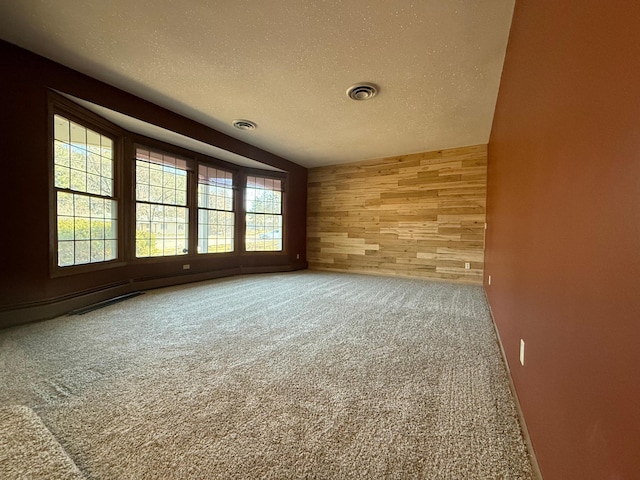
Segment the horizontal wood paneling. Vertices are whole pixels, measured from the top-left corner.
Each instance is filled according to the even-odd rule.
[[[327,166],[308,170],[307,257],[310,268],[433,278],[481,284],[483,274],[487,154],[486,144],[342,165]],[[471,269],[465,270],[465,262],[471,263]]]

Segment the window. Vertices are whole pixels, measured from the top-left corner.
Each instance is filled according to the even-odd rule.
[[[245,247],[246,251],[282,251],[282,180],[271,178],[252,176],[247,176],[245,198],[246,204],[246,218]]]
[[[237,167],[200,153],[128,132],[52,91],[49,97],[51,149],[50,211],[50,264],[52,277],[123,266],[132,259],[139,259],[138,264],[178,261],[188,255],[198,265],[217,264],[216,253],[223,257],[250,252],[270,253],[283,251],[283,192],[286,173]],[[239,237],[244,229],[244,245]],[[133,152],[123,158],[125,151]]]
[[[187,160],[170,155],[138,147],[136,151],[135,171],[136,175],[136,257],[152,257],[188,254],[189,211],[187,204],[187,180],[188,164]]]
[[[234,220],[235,214],[233,210],[233,174],[227,171],[199,164],[198,173],[198,253],[209,253],[230,252],[234,251]]]
[[[117,202],[114,198],[114,165],[113,142],[111,138],[70,120],[59,114],[54,114],[54,147],[53,151],[54,175],[54,191],[56,207],[56,217],[57,266],[62,267],[110,261],[116,259],[118,254],[117,245]]]

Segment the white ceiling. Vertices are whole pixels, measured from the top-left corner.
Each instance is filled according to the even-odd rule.
[[[203,142],[193,139],[172,131],[146,122],[107,108],[79,98],[63,93],[65,97],[128,131],[149,137],[162,140],[170,144],[187,149],[193,152],[197,152],[238,165],[266,170],[279,171],[284,171],[279,169]]]
[[[268,151],[308,167],[357,161],[488,142],[515,0],[217,0],[83,0],[0,0],[0,37]],[[378,96],[360,103],[347,98],[345,91],[356,82],[373,82],[381,88]],[[255,131],[241,132],[230,125],[237,118],[253,120],[259,126]]]

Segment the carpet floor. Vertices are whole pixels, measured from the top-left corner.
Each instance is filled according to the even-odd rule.
[[[305,271],[282,274],[243,276],[162,289],[79,316],[70,316],[0,331],[0,406],[23,405],[33,409],[87,479],[167,479],[324,478],[529,479],[533,476],[482,287],[393,278]]]
[[[0,479],[54,480],[80,480],[85,479],[76,466],[33,410],[25,406],[0,407]]]

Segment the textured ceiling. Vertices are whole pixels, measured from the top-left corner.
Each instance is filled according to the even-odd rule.
[[[484,143],[488,142],[515,0],[316,0],[209,1],[193,0],[32,0],[26,1],[0,0],[0,37],[292,161],[310,167]],[[360,103],[346,98],[347,87],[358,82],[373,82],[381,88],[378,96]],[[250,119],[259,125],[255,131],[241,132],[230,125],[237,118]]]
[[[140,134],[149,137],[163,140],[173,145],[197,152],[238,165],[249,167],[278,171],[282,170],[202,142],[163,128],[126,115],[76,97],[64,94],[65,97],[128,131]]]

